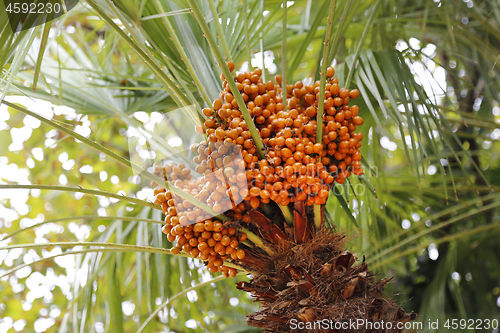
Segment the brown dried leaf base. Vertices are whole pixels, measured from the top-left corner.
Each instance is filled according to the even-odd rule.
[[[382,292],[388,280],[385,278],[376,282],[363,259],[361,264],[352,266],[357,259],[354,255],[344,250],[345,240],[343,236],[333,232],[318,233],[310,242],[299,244],[288,243],[273,257],[259,258],[260,265],[251,267],[255,273],[251,281],[238,283],[237,288],[251,293],[262,306],[262,310],[248,316],[247,325],[263,328],[265,332],[364,332],[368,333],[383,332],[402,332],[395,327],[398,322],[405,322],[416,319],[414,313],[407,314],[392,301],[384,298]],[[290,323],[292,319],[303,322],[313,322],[325,319],[335,322],[363,319],[369,322],[392,322],[394,329],[374,329],[357,329],[323,330],[318,328],[312,329],[292,330]]]

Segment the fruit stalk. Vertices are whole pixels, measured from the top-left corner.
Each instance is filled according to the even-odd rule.
[[[221,53],[212,36],[210,30],[201,13],[193,0],[188,0],[192,11],[196,18],[212,51],[213,52],[225,78],[232,78],[231,72],[224,60]],[[240,111],[243,115],[258,151],[259,155],[262,159],[265,155],[265,149],[263,144],[253,122],[243,99],[233,80],[229,79],[228,82],[230,88],[234,93],[234,99],[235,99]]]
[[[332,77],[335,73],[327,73],[327,59],[329,58],[330,42],[332,34],[333,19],[335,14],[336,0],[330,2],[329,14],[324,43],[323,53],[320,82],[320,95],[318,103],[317,119],[316,142],[323,143],[323,131],[322,133],[323,126],[324,104],[325,92],[326,76]],[[319,229],[321,225],[322,218],[321,213],[321,207],[316,205],[314,207],[314,219],[315,227]]]

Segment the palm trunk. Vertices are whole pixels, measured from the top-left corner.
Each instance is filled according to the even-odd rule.
[[[377,282],[369,271],[365,260],[356,265],[357,257],[344,249],[345,237],[324,227],[304,243],[301,233],[296,239],[288,239],[282,246],[276,247],[276,255],[270,256],[259,250],[248,250],[252,255],[259,258],[258,265],[247,265],[248,270],[253,272],[253,278],[248,282],[239,282],[237,288],[250,293],[261,304],[262,310],[248,316],[247,325],[263,328],[265,332],[290,332],[300,322],[312,324],[317,321],[317,326],[312,326],[308,330],[306,325],[301,332],[400,332],[400,329],[387,329],[389,325],[396,328],[398,324],[415,319],[415,314],[407,314],[392,301],[384,298],[382,292],[388,282],[387,277]],[[342,323],[356,323],[356,330],[342,329],[340,325]],[[377,327],[375,323],[385,323],[385,329],[363,329],[370,326]],[[335,329],[335,322],[340,329]],[[267,220],[270,226],[272,221]],[[320,327],[319,322],[323,323]]]

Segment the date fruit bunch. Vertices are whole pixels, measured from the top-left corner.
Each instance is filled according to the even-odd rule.
[[[197,133],[205,136],[205,140],[191,146],[194,168],[171,162],[154,165],[154,174],[165,180],[165,184],[154,184],[155,203],[161,206],[166,222],[163,231],[174,245],[170,252],[177,254],[181,252],[204,261],[211,272],[221,272],[226,276],[236,276],[238,269],[252,275],[250,282],[240,282],[237,287],[252,294],[263,308],[248,317],[248,325],[263,328],[265,332],[289,332],[292,319],[307,322],[325,319],[342,321],[361,318],[371,322],[389,321],[396,323],[414,319],[414,314],[407,314],[393,302],[384,298],[382,292],[387,280],[375,281],[365,262],[355,265],[356,257],[344,249],[345,238],[325,225],[323,210],[331,188],[336,183],[342,184],[351,174],[362,175],[361,154],[363,135],[355,131],[363,122],[356,105],[348,105],[360,95],[358,89],[348,90],[339,86],[334,69],[330,67],[327,71],[322,117],[318,117],[320,82],[305,84],[300,81],[286,86],[279,75],[273,81],[263,82],[260,68],[227,78],[222,75],[223,89],[211,107],[202,109],[205,120],[195,128]],[[170,185],[190,196],[191,200],[187,200],[171,189]],[[241,110],[236,101],[240,95],[247,109]],[[364,332],[398,332],[384,329],[368,329]],[[232,92],[228,80],[233,80],[238,92]],[[316,141],[318,126],[321,126],[321,141]],[[230,61],[227,65],[232,73],[235,66]],[[301,331],[320,332],[314,329]]]
[[[284,106],[281,76],[276,76],[275,81],[262,82],[260,69],[238,74],[235,79],[237,88],[240,92],[265,148],[265,158],[261,158],[251,134],[225,78],[223,82],[224,89],[214,102],[212,108],[203,108],[204,115],[208,117],[198,131],[207,134],[207,143],[229,143],[241,146],[241,155],[245,163],[248,183],[252,185],[249,189],[250,205],[255,209],[272,200],[284,206],[297,201],[304,201],[307,206],[324,204],[328,196],[330,186],[335,182],[342,183],[352,174],[362,175],[360,146],[363,134],[355,133],[356,127],[363,124],[363,119],[358,115],[359,109],[356,105],[348,106],[350,100],[359,97],[358,89],[350,90],[339,87],[337,78],[333,77],[335,70],[331,67],[327,71],[328,81],[325,92],[324,113],[322,128],[322,142],[316,142],[318,102],[320,95],[320,82],[305,85],[300,81],[287,86],[286,111]],[[208,160],[201,158],[200,171],[210,167]],[[244,188],[242,193],[233,193],[248,198]],[[229,68],[235,68],[231,62]]]

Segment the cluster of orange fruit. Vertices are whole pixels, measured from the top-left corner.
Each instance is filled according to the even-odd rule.
[[[224,260],[239,260],[244,259],[245,255],[244,250],[239,248],[239,243],[247,239],[246,234],[238,232],[234,227],[224,226],[222,222],[216,218],[204,218],[207,216],[201,215],[196,216],[192,209],[186,208],[183,201],[174,194],[159,184],[154,191],[156,204],[161,205],[163,213],[165,214],[165,224],[162,230],[167,236],[168,240],[172,242],[176,241],[176,245],[170,249],[172,254],[178,254],[181,250],[194,258],[198,258],[207,262],[207,268],[214,273],[219,271],[223,273],[226,277],[230,276],[234,277],[237,273],[236,269],[228,267],[223,265]]]
[[[200,134],[205,134],[207,139],[190,148],[199,154],[192,160],[196,163],[195,171],[201,176],[193,178],[190,169],[181,164],[156,165],[154,173],[211,208],[215,214],[225,213],[233,219],[248,223],[252,221],[246,211],[256,209],[272,200],[284,206],[296,201],[303,201],[308,205],[326,203],[333,182],[342,183],[352,173],[362,175],[360,146],[363,135],[354,131],[363,123],[357,106],[348,106],[349,100],[359,97],[359,91],[340,88],[332,67],[327,70],[328,81],[325,88],[324,113],[322,128],[322,142],[316,142],[318,100],[320,96],[320,82],[305,85],[300,81],[287,86],[286,112],[283,101],[280,75],[276,77],[276,83],[262,81],[260,69],[238,74],[234,79],[265,147],[265,158],[261,159],[248,127],[225,78],[222,76],[224,89],[213,103],[212,108],[205,108],[201,111],[207,117],[203,125],[197,125],[195,129]],[[163,230],[171,241],[177,241],[177,245],[171,250],[175,254],[182,250],[194,257],[208,261],[208,267],[212,272],[219,271],[228,276],[235,276],[236,270],[223,266],[223,259],[242,260],[245,256],[245,250],[239,247],[239,241],[246,240],[246,234],[240,233],[229,223],[224,224],[208,213],[159,186],[155,190],[155,203],[161,205],[166,218],[166,224]],[[234,71],[234,63],[228,64],[229,70]]]
[[[349,100],[359,97],[359,90],[340,88],[333,68],[329,67],[327,71],[328,81],[325,88],[324,111],[322,130],[322,142],[316,142],[318,100],[320,96],[320,82],[306,85],[299,81],[292,85],[287,85],[287,112],[283,102],[280,76],[276,76],[276,83],[262,81],[260,69],[238,74],[235,81],[249,112],[253,119],[266,150],[266,159],[259,159],[259,153],[227,82],[222,75],[224,89],[211,108],[202,109],[207,118],[203,126],[199,125],[196,131],[207,134],[207,145],[236,145],[241,147],[241,156],[244,162],[249,188],[248,196],[244,200],[250,200],[252,208],[257,208],[262,204],[272,200],[283,205],[296,201],[306,201],[307,205],[326,203],[331,185],[335,182],[342,184],[351,173],[362,175],[360,146],[363,134],[355,133],[356,127],[363,124],[363,120],[358,114],[359,110],[358,106],[348,106]],[[197,162],[208,170],[210,162],[208,159],[199,158]],[[229,70],[234,69],[234,64],[228,63]]]

